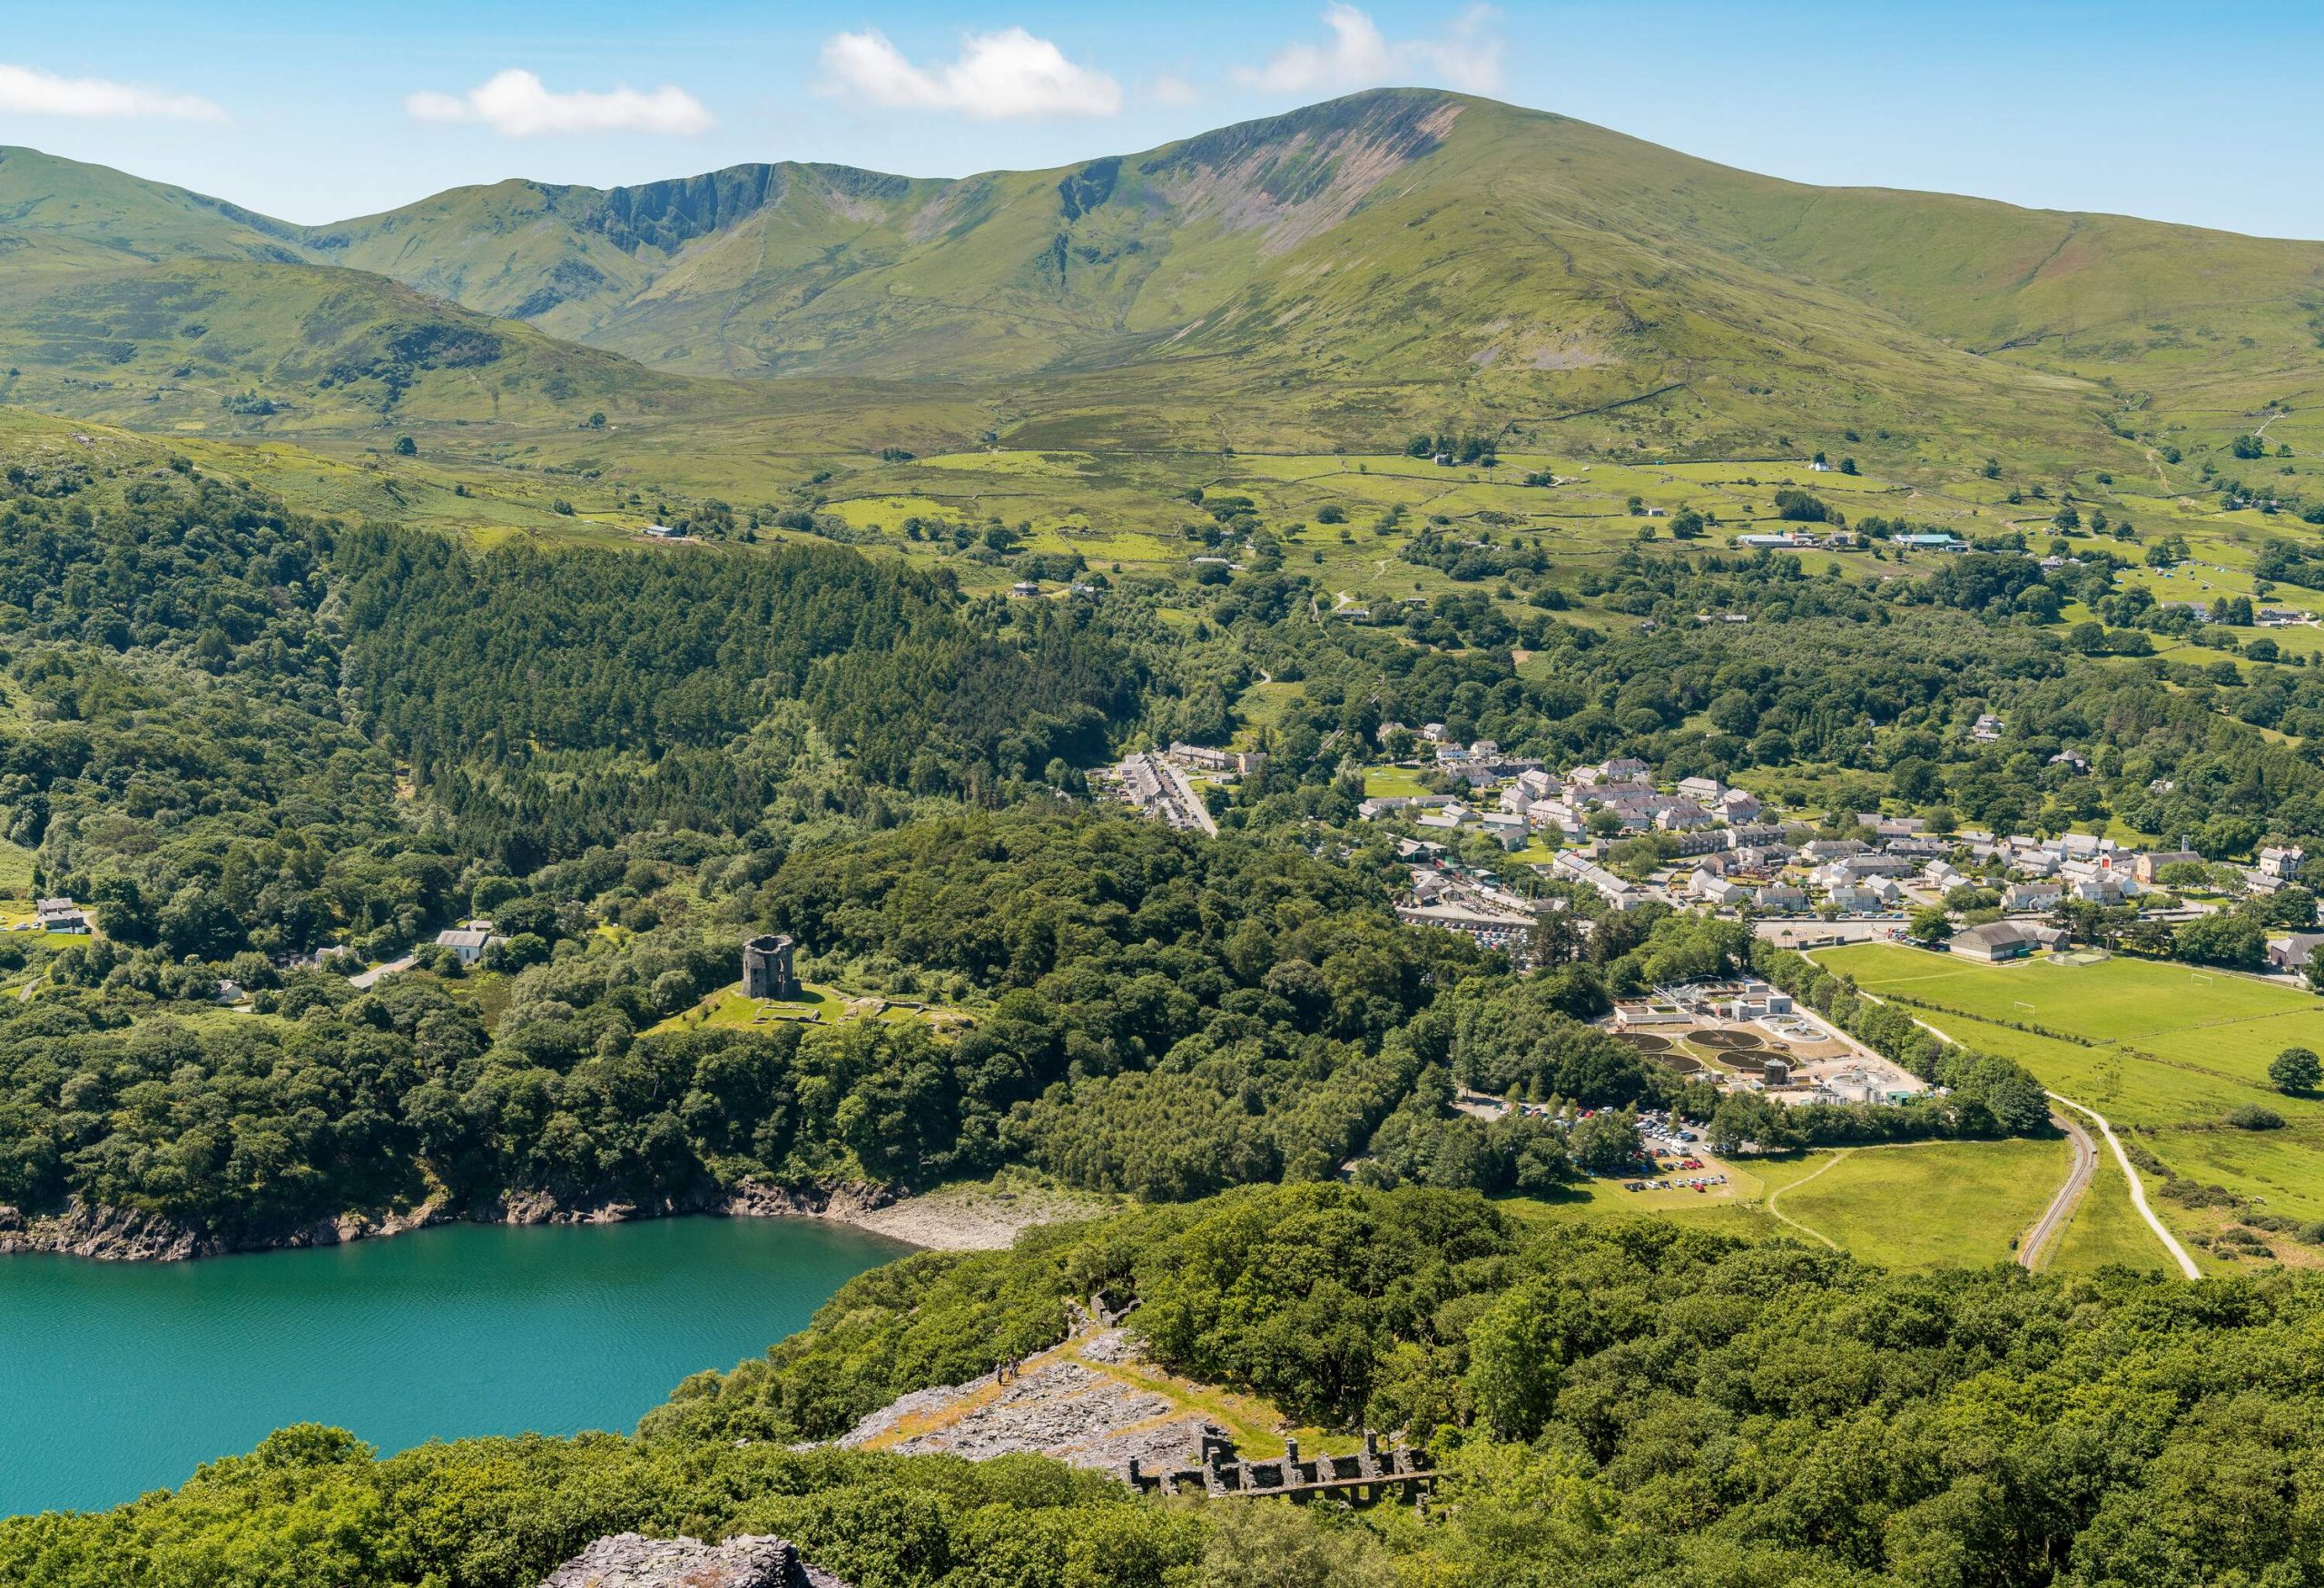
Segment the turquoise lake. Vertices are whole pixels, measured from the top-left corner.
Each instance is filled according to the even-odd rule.
[[[734,1365],[797,1329],[849,1277],[910,1251],[900,1244],[812,1220],[693,1218],[585,1227],[452,1226],[323,1249],[253,1254],[174,1264],[113,1264],[51,1257],[0,1258],[0,1514],[107,1506],[182,1481],[201,1462],[249,1450],[275,1427],[305,1420],[345,1427],[387,1454],[441,1436],[629,1428],[689,1373]]]

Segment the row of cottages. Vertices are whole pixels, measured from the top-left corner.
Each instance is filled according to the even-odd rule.
[[[1600,894],[1616,910],[1625,912],[1637,908],[1648,902],[1648,896],[1635,885],[1608,871],[1588,856],[1576,850],[1559,853],[1552,862],[1551,873],[1561,880],[1590,887]]]
[[[1167,752],[1169,757],[1185,764],[1220,774],[1249,774],[1264,765],[1268,756],[1263,751],[1222,749],[1173,741]]]
[[[2036,880],[2009,883],[2002,893],[2002,909],[2014,912],[2039,912],[2053,909],[2062,902],[2064,893],[2063,885],[2053,881]]]
[[[1647,764],[1627,756],[1569,771],[1562,786],[1545,774],[1534,779],[1524,775],[1504,799],[1512,808],[1521,809],[1538,825],[1581,831],[1590,814],[1601,811],[1613,813],[1626,832],[1657,831],[1683,835],[1699,833],[1724,824],[1750,821],[1761,813],[1758,802],[1746,792],[1727,790],[1708,777],[1682,780],[1676,792],[1665,794],[1654,787]],[[1725,845],[1706,843],[1697,852]]]
[[[1902,890],[1892,879],[1875,879],[1864,884],[1827,889],[1825,899],[1842,915],[1872,915],[1891,912],[1902,903]]]
[[[1707,869],[1699,869],[1689,878],[1688,890],[1692,896],[1714,908],[1750,908],[1759,914],[1778,916],[1806,914],[1809,907],[1809,897],[1806,891],[1791,883],[1773,883],[1755,887]]]

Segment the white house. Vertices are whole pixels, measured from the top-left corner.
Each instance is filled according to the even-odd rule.
[[[505,937],[495,935],[490,920],[469,920],[459,927],[447,929],[439,932],[435,941],[437,946],[450,950],[462,966],[473,966],[480,961],[488,947],[507,941]]]
[[[2003,908],[2011,912],[2044,911],[2053,908],[2062,899],[2063,891],[2061,885],[2053,882],[2039,881],[2011,883],[2003,893]]]

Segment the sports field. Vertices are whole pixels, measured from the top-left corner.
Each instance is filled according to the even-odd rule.
[[[1825,951],[1817,959],[1876,993],[1896,992],[1942,1010],[2001,1023],[2036,1025],[2266,1088],[2268,1062],[2284,1047],[2298,1045],[2324,1050],[2324,999],[2295,986],[2177,964],[2114,958],[2090,964],[2061,964],[2041,958],[1993,967],[1895,944],[1874,943]]]

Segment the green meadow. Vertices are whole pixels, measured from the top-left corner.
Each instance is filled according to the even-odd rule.
[[[2062,1139],[1940,1143],[1846,1149],[1822,1156],[1804,1173],[1771,1189],[1770,1207],[1780,1218],[1857,1257],[1897,1267],[1972,1266],[2013,1259],[2015,1239],[2035,1221],[2063,1183],[2069,1164],[2068,1146]]]
[[[2116,958],[2081,966],[2037,959],[2009,965],[1983,966],[1894,944],[1866,944],[1820,952],[1818,962],[1851,976],[1866,992],[1915,1000],[1914,1014],[1956,1041],[2019,1060],[2050,1089],[2101,1111],[2124,1135],[2186,1179],[2223,1188],[2262,1211],[2304,1222],[2324,1220],[2324,1099],[2282,1095],[2266,1080],[2267,1064],[2286,1046],[2324,1047],[2324,1001],[2297,987],[2180,965]],[[2155,1198],[2157,1209],[2174,1228],[2195,1232],[2223,1222],[2221,1215]],[[2286,1120],[2280,1129],[2245,1130],[2226,1124],[2229,1111],[2245,1103],[2265,1106]],[[2109,1242],[2070,1233],[2058,1259],[2084,1244]],[[2103,1164],[2100,1181],[2120,1175]]]

